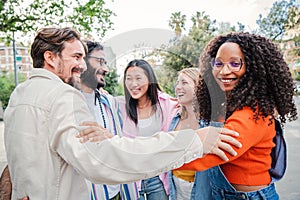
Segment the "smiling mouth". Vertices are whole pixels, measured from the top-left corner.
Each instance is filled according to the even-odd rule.
[[[140,91],[140,89],[132,89],[130,90],[133,95],[135,95],[139,93]]]
[[[83,69],[78,67],[74,67],[72,70],[73,73],[82,73],[83,71]]]
[[[80,78],[81,74],[83,73],[83,69],[78,67],[74,67],[71,71],[73,75]]]
[[[99,69],[96,73],[96,75],[100,75],[104,76],[108,73],[107,72],[100,70]]]
[[[228,84],[238,79],[236,78],[219,78],[220,81],[225,84]]]

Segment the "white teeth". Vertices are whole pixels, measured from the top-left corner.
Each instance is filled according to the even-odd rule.
[[[74,72],[71,74],[75,77],[80,78],[81,74],[82,73]]]
[[[228,79],[224,80],[226,79],[221,79],[222,82],[227,83],[231,82],[232,80],[233,79]]]

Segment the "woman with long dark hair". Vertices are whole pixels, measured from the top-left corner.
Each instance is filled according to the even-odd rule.
[[[177,111],[177,101],[161,91],[152,67],[147,61],[140,59],[136,59],[129,62],[124,72],[124,80],[125,102],[120,102],[120,108],[123,120],[123,135],[129,137],[135,137],[137,136],[146,137],[150,136],[159,131],[168,131],[171,122]],[[136,183],[139,190],[139,200],[145,199],[150,200],[155,200],[159,199],[164,200],[168,200],[169,190],[169,186],[167,172],[155,177],[140,181]]]

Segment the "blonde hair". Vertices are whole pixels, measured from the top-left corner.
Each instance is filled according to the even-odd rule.
[[[199,78],[200,72],[199,68],[192,67],[194,68],[185,68],[181,70],[178,73],[178,77],[181,74],[185,74],[187,76],[192,79],[195,85],[197,84]],[[185,106],[180,105],[181,107],[181,119],[186,119],[188,116],[188,114],[186,110]]]
[[[195,84],[198,82],[200,72],[199,68],[198,68],[192,67],[194,68],[185,68],[179,71],[178,74],[178,75],[183,74],[187,75],[189,77],[193,80]]]

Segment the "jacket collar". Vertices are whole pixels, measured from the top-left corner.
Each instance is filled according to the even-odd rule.
[[[43,78],[44,78],[57,81],[59,82],[63,82],[57,75],[50,71],[43,68],[35,68],[31,70],[30,74],[29,79],[38,78],[38,77]]]

